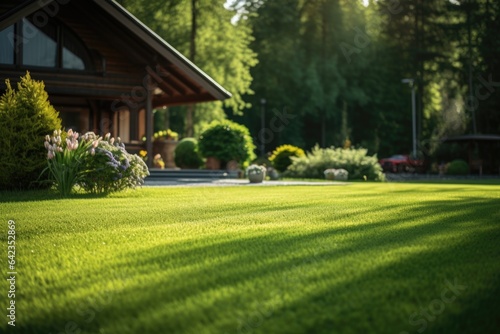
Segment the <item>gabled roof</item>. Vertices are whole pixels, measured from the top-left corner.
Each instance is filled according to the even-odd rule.
[[[112,16],[115,21],[121,26],[120,28],[127,32],[136,39],[140,40],[149,49],[154,50],[155,53],[179,69],[183,74],[203,88],[209,94],[205,94],[197,101],[223,100],[232,96],[229,92],[159,36],[119,4],[113,0],[47,0],[2,0],[2,4],[0,4],[0,31],[18,21],[24,17],[32,14],[48,5],[56,8],[56,6],[63,6],[68,3],[77,2],[92,2],[101,10],[106,14]]]

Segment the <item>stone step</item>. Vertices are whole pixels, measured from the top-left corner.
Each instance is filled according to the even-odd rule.
[[[176,169],[150,169],[150,176],[147,177],[147,180],[154,180],[177,179],[217,179],[238,178],[238,174],[236,171],[214,170],[198,170]]]

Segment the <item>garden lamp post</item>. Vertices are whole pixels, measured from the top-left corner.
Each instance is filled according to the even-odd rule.
[[[412,91],[412,137],[413,147],[412,151],[413,159],[416,159],[417,155],[417,151],[416,120],[416,87],[414,83],[414,79],[412,78],[404,78],[406,79],[402,79],[402,83],[406,83],[407,84],[411,87]]]
[[[265,155],[265,142],[264,138],[265,128],[265,109],[266,99],[263,98],[260,100],[261,104],[261,132],[260,130],[261,135],[260,142],[261,140],[260,146],[261,156],[264,157]]]

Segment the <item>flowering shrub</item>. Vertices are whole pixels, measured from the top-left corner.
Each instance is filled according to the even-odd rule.
[[[108,193],[136,187],[142,185],[145,177],[149,174],[147,167],[140,156],[130,154],[126,151],[123,143],[118,139],[111,138],[109,134],[102,138],[90,132],[80,137],[78,133],[69,130],[65,142],[61,138],[61,131],[57,130],[52,138],[48,136],[45,145],[47,149],[48,167],[50,178],[63,197],[69,195],[75,185],[80,186],[84,191],[92,193]]]
[[[64,142],[61,137],[62,133],[61,130],[54,131],[53,136],[47,135],[45,139],[45,148],[48,150],[47,155],[47,166],[45,170],[49,170],[49,182],[53,183],[62,196],[68,196],[71,192],[75,184],[83,181],[85,176],[85,171],[84,167],[87,155],[91,154],[91,150],[95,147],[93,142],[82,140],[80,145],[78,139],[80,135],[70,129],[66,135],[66,139]]]
[[[173,131],[169,129],[165,130],[162,130],[155,133],[154,132],[153,138],[154,136],[154,140],[177,140],[179,135],[178,134],[178,133]]]
[[[163,159],[160,154],[156,154],[153,159],[153,166],[156,168],[164,169],[165,167],[165,161],[164,163]]]
[[[382,181],[386,178],[382,171],[382,169],[378,162],[376,155],[372,156],[367,156],[367,150],[362,148],[355,149],[353,148],[348,149],[338,148],[322,148],[315,146],[311,151],[307,153],[305,157],[292,157],[292,165],[290,165],[285,173],[285,176],[305,178],[323,178],[325,169],[343,169],[347,171],[350,179]]]

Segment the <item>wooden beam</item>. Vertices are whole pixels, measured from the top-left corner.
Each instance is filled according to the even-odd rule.
[[[152,141],[153,135],[153,117],[152,96],[153,92],[151,90],[147,90],[146,104],[145,108],[146,110],[146,141],[147,161],[147,165],[150,169],[153,165],[153,145]],[[151,78],[150,74],[146,74],[147,78],[148,88],[151,84]]]

